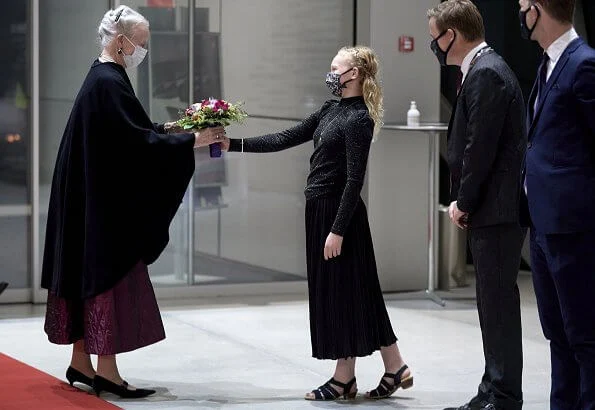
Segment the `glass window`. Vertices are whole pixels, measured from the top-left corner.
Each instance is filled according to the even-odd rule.
[[[39,117],[40,121],[39,149],[40,211],[40,248],[43,253],[50,191],[56,157],[65,127],[77,94],[93,62],[100,53],[100,49],[97,34],[97,27],[104,14],[109,8],[109,1],[85,0],[44,0],[39,2],[40,25],[39,29],[40,87]]]
[[[0,78],[0,258],[2,265],[0,280],[9,282],[11,288],[29,288],[31,282],[28,268],[29,248],[28,244],[31,208],[29,199],[30,139],[30,45],[29,0],[15,0],[0,3]]]
[[[262,0],[256,3],[237,0],[196,0],[194,12],[193,49],[189,54],[188,2],[134,0],[127,3],[143,14],[150,21],[151,31],[148,59],[130,74],[139,97],[153,120],[159,122],[174,120],[187,105],[209,97],[224,98],[232,102],[243,101],[252,117],[243,125],[229,127],[231,137],[245,137],[284,129],[295,124],[290,118],[302,118],[318,108],[330,96],[323,80],[339,47],[351,43],[353,35],[353,0]],[[254,156],[225,153],[222,158],[209,158],[208,149],[196,151],[196,170],[193,183],[170,229],[170,243],[161,257],[149,270],[155,286],[250,283],[303,280],[305,276],[304,189],[312,146],[307,145],[273,155]],[[193,73],[188,73],[188,60],[193,55]],[[192,275],[188,275],[189,261],[192,261]],[[192,82],[192,99],[188,102]],[[192,201],[192,214],[187,212]]]
[[[296,124],[290,118],[304,118],[331,97],[324,80],[332,59],[340,47],[351,44],[353,35],[353,0],[263,0],[256,2],[237,0],[222,0],[221,5],[221,47],[219,55],[222,72],[223,97],[230,101],[244,101],[251,117],[242,125],[229,127],[228,133],[232,138],[248,137],[283,130]],[[197,182],[206,175],[212,178],[213,187],[195,187],[195,280],[197,284],[249,283],[304,280],[306,275],[304,214],[305,200],[303,192],[309,168],[309,160],[313,147],[310,143],[286,151],[272,154],[227,154],[221,159],[204,159],[204,164],[198,164],[198,170],[225,163],[225,173],[196,175]]]
[[[150,37],[147,57],[137,69],[127,70],[138,97],[152,120],[159,123],[175,120],[181,111],[189,105],[188,44],[188,1],[161,1],[130,0],[126,4],[141,13],[150,22]],[[170,226],[170,241],[161,256],[149,269],[154,286],[182,286],[188,284],[188,240],[189,234],[187,196]],[[198,25],[208,24],[201,12],[194,15]]]

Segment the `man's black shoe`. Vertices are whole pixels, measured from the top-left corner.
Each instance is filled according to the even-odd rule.
[[[452,407],[446,408],[443,410],[498,410],[494,404],[487,401],[476,396],[468,403],[462,406],[458,407]]]

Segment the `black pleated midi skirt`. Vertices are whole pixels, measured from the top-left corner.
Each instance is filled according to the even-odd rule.
[[[370,229],[365,206],[360,197],[353,216],[343,238],[341,256],[325,261],[323,252],[326,239],[330,232],[340,204],[340,196],[327,196],[306,200],[306,243],[311,340],[313,357],[320,359],[335,359],[367,356],[384,346],[389,346],[397,340],[392,328],[379,283]]]

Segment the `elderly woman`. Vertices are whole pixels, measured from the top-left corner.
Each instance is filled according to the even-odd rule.
[[[156,391],[131,387],[120,377],[115,354],[131,351],[158,342],[166,337],[146,265],[155,261],[167,244],[169,225],[180,204],[194,169],[194,148],[212,143],[225,134],[223,128],[212,128],[194,133],[166,134],[166,125],[152,124],[137,98],[125,70],[138,66],[145,58],[150,25],[143,16],[126,6],[106,12],[98,29],[102,47],[101,55],[92,65],[73,106],[59,149],[54,173],[49,207],[41,285],[49,290],[45,327],[50,342],[58,344],[73,344],[72,360],[65,376],[71,384],[77,382],[92,386],[97,395],[104,390],[128,398],[144,397]],[[92,365],[90,354],[98,355],[97,372]]]

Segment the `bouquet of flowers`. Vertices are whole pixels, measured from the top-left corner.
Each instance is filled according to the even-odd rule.
[[[198,103],[193,104],[185,110],[182,116],[176,123],[177,125],[185,130],[196,129],[200,129],[215,126],[227,126],[233,123],[240,123],[247,117],[247,113],[244,111],[242,103],[233,104],[221,99],[208,98]],[[221,157],[221,151],[220,143],[210,144],[210,153],[211,157]]]

